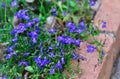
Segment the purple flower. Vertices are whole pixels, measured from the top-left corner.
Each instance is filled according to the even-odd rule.
[[[75,60],[79,58],[79,57],[74,51],[72,54],[72,58]]]
[[[14,79],[22,79],[18,77],[17,77]]]
[[[25,24],[21,23],[20,22],[18,29],[17,28],[17,33],[24,33],[22,32],[26,31],[26,27]]]
[[[47,51],[48,52],[50,52],[53,48],[50,46]]]
[[[50,52],[49,58],[50,56],[51,58],[56,56],[54,54],[53,52]]]
[[[9,55],[8,53],[5,57],[5,59],[10,59],[12,56],[11,52]]]
[[[96,48],[95,47],[91,45],[87,45],[87,52],[89,53],[93,53],[94,52]]]
[[[23,66],[28,66],[28,62],[26,61],[22,61],[18,63],[18,66],[25,65]]]
[[[22,9],[24,10],[20,10],[14,15],[18,18],[25,19],[25,20],[29,20],[30,18],[30,17],[27,13],[28,10],[26,10]]]
[[[75,31],[75,32],[79,34],[85,31],[82,29],[77,28]]]
[[[19,27],[14,28],[11,32],[12,35],[17,35],[19,33],[24,33],[22,32],[26,31],[26,27],[25,24],[21,23],[20,22]]]
[[[13,46],[9,46],[7,49],[8,52],[10,53],[14,51],[13,49],[14,47]]]
[[[79,60],[84,60],[85,58],[83,56],[79,56]]]
[[[38,38],[38,33],[37,35],[36,31],[33,31],[28,34],[28,35],[33,38]]]
[[[15,51],[10,54],[15,55],[17,56],[17,52]]]
[[[4,8],[6,7],[6,4],[5,3],[1,3],[1,7]]]
[[[34,18],[33,21],[37,23],[39,22],[39,18]]]
[[[10,34],[12,35],[16,35],[17,33],[17,29],[15,27],[11,32]]]
[[[65,16],[68,14],[65,12],[62,13],[64,17]]]
[[[58,36],[57,39],[59,41],[61,41],[65,39],[61,36]]]
[[[54,6],[51,10],[51,12],[53,16],[57,16],[56,8]]]
[[[67,29],[68,27],[69,32],[74,32],[76,29],[76,25],[74,23],[70,22],[69,21],[66,25]]]
[[[61,51],[62,56],[64,56],[65,52],[66,51],[62,50]]]
[[[77,40],[76,41],[75,39],[74,44],[79,47],[80,45],[81,40],[79,39]]]
[[[83,19],[79,24],[79,29],[81,29],[81,31],[85,31],[86,29],[85,23]]]
[[[7,79],[7,76],[2,76],[2,79]]]
[[[55,67],[57,69],[62,69],[62,65],[60,61],[58,61]]]
[[[94,6],[96,4],[96,0],[88,0],[88,1],[90,5],[90,6]]]
[[[63,56],[61,59],[61,64],[65,64],[65,61]]]
[[[48,30],[49,33],[52,34],[56,32],[57,32],[57,30],[53,28],[53,29]]]
[[[54,74],[55,70],[56,69],[52,68],[50,70],[50,74]]]
[[[32,40],[32,43],[37,43],[37,39],[35,38],[30,39]]]
[[[28,21],[30,22],[26,23],[26,27],[27,27],[31,28],[34,24],[34,22],[32,21]]]
[[[74,39],[70,38],[72,37],[61,35],[63,36],[59,36],[58,35],[57,40],[63,44],[70,44],[74,43]]]
[[[24,56],[28,57],[26,56],[29,56],[30,53],[29,52],[25,52],[24,55]]]
[[[15,0],[14,0],[11,2],[11,6],[14,7],[17,5],[17,1]]]
[[[40,29],[39,26],[35,26],[36,32],[39,33],[40,33]]]
[[[106,22],[103,21],[102,24],[102,28],[106,28],[107,26],[106,27]]]
[[[70,44],[74,43],[74,40],[70,37],[66,37],[66,39],[65,37],[63,42],[66,44]]]
[[[39,68],[43,68],[48,64],[50,63],[50,59],[49,61],[45,56],[44,59],[38,58],[40,57],[35,57],[34,59],[36,63],[36,64]]]
[[[105,55],[105,52],[103,51],[100,53],[103,55]]]
[[[56,8],[54,6],[51,10],[51,13],[56,12]]]
[[[33,31],[27,34],[31,37],[32,42],[35,43],[37,42],[38,35],[36,31]]]
[[[40,52],[43,53],[44,48],[42,47],[40,47]]]
[[[18,40],[16,35],[12,40],[12,43],[17,43]]]

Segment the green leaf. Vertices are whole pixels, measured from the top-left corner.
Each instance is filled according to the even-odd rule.
[[[31,66],[27,66],[26,68],[25,66],[25,70],[26,70],[32,73],[34,72],[33,68]]]
[[[71,7],[75,7],[76,6],[76,2],[71,0],[70,1],[70,5]]]

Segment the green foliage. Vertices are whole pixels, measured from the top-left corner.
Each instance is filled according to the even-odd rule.
[[[67,44],[61,44],[57,39],[57,37],[62,35],[63,33],[65,36],[69,36],[73,38],[74,40],[81,39],[81,42],[87,41],[89,37],[96,38],[94,37],[100,34],[100,33],[99,29],[95,29],[95,28],[92,22],[91,23],[92,16],[90,12],[90,7],[88,3],[88,0],[82,0],[77,3],[76,0],[63,0],[62,4],[61,2],[57,0],[50,0],[52,1],[46,0],[34,0],[37,2],[31,3],[26,3],[26,1],[24,0],[17,0],[19,4],[20,2],[24,3],[22,5],[23,9],[27,9],[29,14],[30,14],[30,19],[37,17],[41,20],[40,21],[38,24],[34,24],[32,28],[27,28],[25,32],[20,34],[18,34],[18,42],[15,46],[14,50],[17,52],[17,56],[15,55],[13,56],[9,59],[4,61],[4,63],[0,64],[0,76],[6,75],[8,78],[9,79],[13,79],[16,77],[24,78],[23,77],[27,71],[28,73],[29,71],[29,76],[27,76],[31,79],[41,79],[39,78],[48,79],[66,79],[67,75],[62,72],[65,70],[66,70],[70,73],[71,77],[68,79],[72,79],[74,77],[71,63],[72,59],[71,54],[75,51],[76,47],[74,44],[69,45]],[[0,34],[0,43],[9,42],[9,46],[12,46],[13,44],[11,41],[14,36],[10,34],[13,29],[14,29],[13,22],[13,18],[16,12],[19,10],[18,7],[10,7],[12,0],[2,0],[1,3],[5,3],[6,6],[4,7],[0,7]],[[56,12],[57,16],[56,15],[57,21],[61,22],[64,28],[63,29],[65,30],[60,30],[59,28],[57,33],[51,34],[44,30],[44,26],[46,22],[47,17],[52,16],[51,10],[52,8],[56,8]],[[70,31],[66,28],[66,24],[69,20],[70,21],[76,25],[76,28],[79,28],[79,24],[81,20],[83,20],[85,21],[85,25],[87,29],[84,32],[80,33],[73,33],[67,31]],[[56,69],[54,74],[50,74],[50,69],[54,66],[55,66],[58,61],[61,57],[61,50],[64,49],[64,52],[65,64],[63,64],[63,68],[61,69]],[[34,26],[35,26],[38,25],[40,29],[40,32],[38,36],[37,43],[33,44],[32,42],[31,44],[31,37],[28,37],[28,33],[32,31],[36,30]],[[51,63],[46,65],[44,69],[40,68],[36,63],[37,62],[33,61],[35,57],[39,57],[42,61],[46,56],[46,59],[49,59]],[[88,43],[91,44],[98,46],[98,51],[101,59],[103,58],[102,53],[103,47],[102,43],[95,39],[93,40],[95,41]],[[53,47],[54,50],[52,52],[56,53],[55,54],[55,57],[50,58],[49,55],[50,52],[48,52],[46,51],[50,48],[48,47]],[[19,61],[28,61],[30,65],[26,66],[22,65],[23,66],[18,66]],[[78,75],[81,75],[82,72],[80,68],[80,64],[79,61],[77,65]],[[23,56],[23,55],[25,52],[29,52],[31,54],[27,57]],[[27,21],[25,20],[20,21],[23,23],[27,23]],[[60,48],[55,45],[60,44],[61,46],[61,48]],[[8,53],[7,50],[4,55],[5,56],[10,53]],[[45,49],[41,52],[40,48],[44,48]],[[38,47],[40,46],[40,42],[42,42],[42,47]],[[68,13],[65,15],[63,15],[64,12]],[[35,7],[35,11],[31,10]]]

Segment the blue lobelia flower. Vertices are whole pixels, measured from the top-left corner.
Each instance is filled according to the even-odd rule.
[[[54,52],[50,52],[49,57],[51,58],[55,57],[55,56]]]
[[[96,48],[95,47],[91,45],[87,45],[87,52],[89,53],[93,53],[94,52]]]
[[[15,27],[11,32],[10,34],[13,35],[17,35],[17,29]]]
[[[35,18],[31,21],[35,21],[33,22],[37,23],[39,22],[39,18]]]
[[[23,55],[27,57],[28,56],[31,54],[29,52],[25,52]]]
[[[102,28],[106,28],[107,27],[106,22],[103,21],[102,24]]]
[[[5,59],[10,59],[12,57],[12,53],[8,54],[5,56]]]
[[[24,33],[22,32],[26,31],[26,27],[25,24],[21,23],[20,22],[19,27],[14,28],[11,32],[12,35],[17,35],[19,33]]]
[[[79,56],[79,60],[84,60],[85,58],[83,56]]]
[[[65,61],[63,56],[60,60],[61,60],[61,64],[65,64]]]
[[[72,38],[68,36],[69,37],[64,38],[63,42],[66,44],[70,44],[74,43],[74,39],[72,39]]]
[[[53,33],[57,32],[57,30],[53,28],[47,31],[51,34],[55,34]]]
[[[12,40],[12,43],[17,43],[18,41],[18,39],[16,35]]]
[[[22,32],[26,31],[26,27],[25,24],[21,23],[20,23],[18,28],[17,29],[17,33],[24,33]]]
[[[47,50],[47,52],[50,52],[53,48],[50,46],[49,46]]]
[[[22,79],[18,77],[17,77],[14,79]]]
[[[96,0],[88,0],[88,2],[90,5],[91,6],[95,6],[96,2]]]
[[[10,46],[8,47],[7,48],[7,52],[11,53],[11,52],[15,51],[13,50],[14,46]]]
[[[16,55],[17,57],[17,53],[18,52],[14,51],[13,50],[12,55]]]
[[[62,12],[63,16],[66,16],[67,14],[67,12]]]
[[[35,57],[34,59],[36,63],[36,64],[39,68],[43,68],[48,64],[50,63],[50,59],[49,61],[45,56],[44,59],[38,58],[40,57]]]
[[[59,59],[57,63],[55,66],[56,69],[62,69],[62,65]]]
[[[64,39],[64,37],[62,36],[58,36],[57,39],[59,42],[63,41]]]
[[[54,74],[55,70],[56,69],[52,68],[50,70],[50,74]]]
[[[66,25],[67,29],[68,27],[69,32],[75,32],[76,28],[76,25],[74,23],[70,22],[69,21]]]
[[[33,43],[36,43],[38,38],[38,35],[36,31],[31,31],[33,32],[28,33],[28,36],[30,36]]]
[[[26,23],[26,27],[32,28],[31,27],[36,23],[34,21],[30,20],[30,21]]]
[[[30,15],[27,14],[28,10],[22,9],[24,10],[20,10],[14,15],[18,18],[25,19],[25,20],[29,20],[30,19]]]
[[[33,31],[28,34],[28,35],[33,38],[38,38],[38,35],[36,31]]]
[[[78,40],[74,40],[74,44],[79,47],[81,42],[81,40],[79,38]]]
[[[6,4],[4,3],[0,3],[0,6],[3,8],[7,7],[6,6]]]
[[[73,44],[74,42],[74,38],[73,40],[70,36],[66,36],[62,35],[63,36],[59,36],[58,35],[57,40],[63,44]]]
[[[56,8],[54,6],[51,10],[51,13],[56,12]]]
[[[39,26],[36,25],[35,28],[36,30],[35,31],[39,34],[40,33],[40,29]]]
[[[57,16],[56,8],[54,7],[53,7],[50,12],[51,12],[53,16]]]
[[[77,55],[74,51],[72,54],[72,57],[74,60],[79,59],[79,55]]]
[[[7,76],[2,76],[2,79],[7,79]]]
[[[17,0],[13,0],[11,3],[12,8],[13,7],[17,6]]]
[[[28,62],[26,61],[22,61],[18,63],[18,66],[23,66],[21,65],[28,66]]]
[[[83,32],[86,30],[86,26],[84,20],[80,21],[79,25],[79,29]]]
[[[82,29],[77,28],[75,31],[75,32],[79,34],[85,31]]]

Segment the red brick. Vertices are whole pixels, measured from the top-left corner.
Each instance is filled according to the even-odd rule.
[[[114,33],[116,37],[116,38],[113,42],[113,38],[111,36],[107,35],[106,34],[106,38],[104,34],[102,34],[99,36],[98,37],[99,41],[101,39],[107,39],[104,49],[105,49],[106,54],[102,63],[103,64],[98,65],[94,71],[94,65],[98,63],[97,58],[98,60],[98,54],[99,53],[95,52],[91,54],[85,52],[85,49],[86,50],[84,45],[82,45],[84,50],[83,52],[82,50],[78,52],[80,53],[78,54],[81,54],[87,58],[87,61],[82,61],[81,64],[80,68],[83,70],[81,71],[83,71],[81,76],[77,78],[74,79],[110,79],[110,77],[112,69],[113,63],[115,60],[118,54],[120,46],[120,30],[119,32],[120,28],[120,5],[119,7],[120,0],[103,0],[102,4],[100,8],[100,9],[95,17],[94,21],[95,25],[98,25],[98,21],[101,20],[106,21],[107,23],[107,28],[103,29],[100,26],[100,30],[104,30],[108,32],[114,32]]]
[[[113,0],[115,1],[111,0],[103,0],[102,4],[98,12],[97,11],[97,15],[96,15],[94,20],[96,25],[97,25],[99,20],[102,20],[107,22],[107,28],[105,29],[104,30],[108,31],[112,31],[116,33],[118,30],[120,22],[120,17],[119,19],[120,15],[120,5],[119,7],[120,0]],[[103,30],[102,28],[100,27],[101,30]]]

